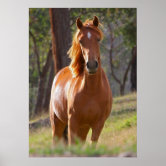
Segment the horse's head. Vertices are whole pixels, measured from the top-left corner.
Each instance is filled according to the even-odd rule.
[[[91,21],[88,20],[83,24],[79,18],[78,18],[76,22],[78,30],[77,37],[77,41],[78,39],[81,49],[82,53],[85,63],[85,68],[89,75],[90,74],[95,74],[97,71],[100,64],[100,54],[99,41],[100,41],[102,37],[102,33],[101,32],[98,28],[99,22],[98,18],[95,16],[93,20]]]

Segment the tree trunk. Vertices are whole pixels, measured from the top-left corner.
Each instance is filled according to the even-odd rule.
[[[49,107],[50,98],[51,92],[51,88],[54,76],[54,64],[52,60],[52,65],[51,66],[48,80],[47,84],[47,88],[46,89],[44,101],[43,105],[43,109],[46,113],[48,111]]]
[[[38,87],[38,91],[37,95],[38,93],[35,107],[35,112],[34,110],[35,114],[39,114],[41,112],[42,108],[42,102],[43,100],[45,87],[46,77],[40,77],[39,80]]]
[[[123,97],[124,93],[125,85],[121,84],[120,87],[120,95],[122,95]]]
[[[136,45],[134,48],[133,46],[132,55],[133,57],[131,67],[131,75],[130,79],[131,83],[131,91],[136,91],[137,89],[137,50]]]
[[[47,78],[47,73],[51,64],[52,60],[52,50],[50,49],[48,53],[46,62],[41,73],[39,78],[37,98],[35,106],[35,111],[34,109],[35,114],[37,114],[41,113],[42,109],[43,102],[45,89],[45,85]]]
[[[56,8],[52,9],[53,8],[49,9],[50,18],[52,35],[52,47],[54,63],[55,73],[56,73],[62,68],[68,65],[69,63],[69,59],[67,55],[67,52],[70,46],[71,42],[70,22],[69,13],[69,9],[65,8]]]

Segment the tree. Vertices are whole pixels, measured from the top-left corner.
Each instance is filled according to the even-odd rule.
[[[44,101],[45,96],[45,92],[47,88],[47,82],[48,72],[49,72],[52,60],[52,52],[51,48],[49,31],[50,29],[49,18],[49,14],[47,9],[30,9],[30,14],[29,25],[30,23],[29,29],[30,45],[29,49],[30,55],[30,65],[29,69],[30,75],[30,87],[32,87],[32,91],[30,88],[30,97],[31,95],[35,89],[35,87],[38,87],[37,90],[36,94],[34,96],[35,102],[34,107],[30,106],[31,111],[31,113],[33,109],[33,114],[37,114],[42,112]],[[33,81],[35,77],[38,80]]]
[[[111,73],[116,82],[119,84],[120,88],[120,94],[123,95],[124,95],[124,91],[127,78],[129,70],[130,70],[131,65],[132,61],[132,56],[131,58],[127,65],[127,66],[123,73],[122,79],[118,78],[118,76],[116,75],[114,70],[115,68],[113,61],[113,56],[114,44],[115,36],[114,38],[114,33],[111,27],[112,26],[107,25],[109,26],[110,34],[110,42],[111,40],[109,52],[110,62]]]
[[[135,47],[133,47],[132,52],[133,60],[132,58],[131,71],[131,78],[130,76],[131,84],[131,91],[136,91],[137,89],[137,48]]]
[[[54,73],[58,72],[62,68],[69,64],[69,60],[67,57],[67,52],[70,46],[71,42],[70,23],[69,14],[69,9],[30,9],[29,12],[30,16],[29,23],[29,37],[30,43],[29,47],[30,57],[29,55],[30,63],[29,71],[30,85],[30,116],[41,113],[43,111],[48,111],[51,91],[52,82],[54,77]],[[51,30],[52,33],[50,33],[50,28]],[[51,27],[50,25],[51,22]],[[51,39],[52,36],[52,40]],[[52,45],[51,42],[52,41]]]
[[[36,101],[35,108],[34,112],[37,114],[41,112],[42,108],[43,98],[44,98],[45,86],[46,78],[47,78],[46,76],[49,69],[50,64],[51,66],[52,56],[52,51],[51,49],[49,50],[45,64],[43,67],[42,71],[40,70],[40,66],[39,55],[37,49],[38,48],[34,46],[35,51],[36,49],[35,53],[36,51],[36,56],[38,67],[39,78],[38,87],[37,99]],[[32,35],[31,31],[30,34]],[[35,43],[35,39],[34,42]],[[33,44],[35,45],[37,44]]]
[[[50,98],[52,84],[54,76],[54,72],[55,74],[54,69],[54,63],[53,60],[50,68],[49,75],[46,88],[44,99],[43,103],[43,107],[42,105],[44,111],[47,112],[49,108]]]
[[[123,70],[125,71],[121,71],[121,79],[115,72],[115,71],[117,63],[117,53],[116,51],[119,46],[122,48],[124,47],[128,47],[130,49],[136,45],[136,24],[135,22],[136,18],[136,14],[135,10],[131,9],[112,9],[114,10],[107,9],[107,14],[111,16],[110,18],[108,17],[107,16],[106,23],[109,31],[110,41],[110,47],[111,48],[107,49],[109,53],[110,63],[111,74],[115,81],[119,84],[120,90],[120,94],[123,95],[124,95],[125,85],[127,80],[128,74],[134,60],[133,54],[130,56],[125,68]],[[119,49],[123,51],[121,53],[121,57],[124,56],[125,49]],[[119,38],[121,42],[117,42],[117,39]],[[115,57],[112,55],[115,54]]]
[[[137,38],[136,31],[136,8],[135,10],[131,9],[129,9],[125,11],[125,12],[129,18],[130,16],[131,18],[131,19],[122,30],[122,33],[126,42],[124,43],[127,45],[132,48],[132,52],[131,69],[130,79],[131,83],[131,91],[136,91],[137,89],[137,49],[136,36]]]
[[[69,60],[67,54],[67,52],[70,46],[71,42],[70,22],[69,14],[69,9],[65,8],[55,8],[57,9],[50,8],[52,9],[49,9],[50,18],[52,37],[52,51],[53,55],[55,72],[58,72],[61,68],[66,66],[69,64]]]

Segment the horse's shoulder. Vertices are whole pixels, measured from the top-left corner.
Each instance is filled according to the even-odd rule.
[[[71,70],[70,72],[69,66],[67,66],[63,68],[56,74],[57,76],[64,75],[62,76],[67,75],[71,75]]]
[[[65,67],[58,71],[54,78],[54,83],[53,84],[55,84],[55,83],[66,79],[66,78],[70,78],[72,76],[71,73],[71,72],[68,66],[66,67]]]

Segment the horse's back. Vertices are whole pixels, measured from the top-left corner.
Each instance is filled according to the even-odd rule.
[[[51,110],[49,111],[53,111],[55,114],[62,122],[67,123],[67,91],[69,87],[71,78],[72,78],[72,75],[70,70],[69,67],[64,67],[66,68],[61,69],[56,75],[53,82],[52,87],[51,93],[50,108]]]

